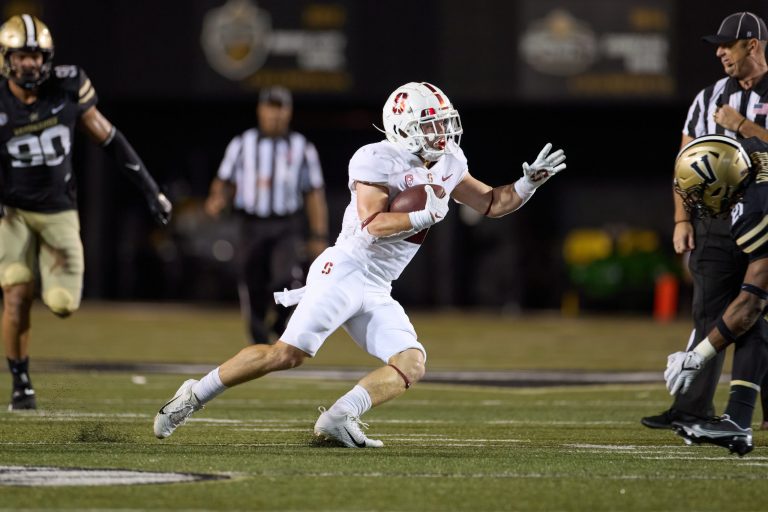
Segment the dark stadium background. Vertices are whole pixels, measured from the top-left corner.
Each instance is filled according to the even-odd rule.
[[[332,30],[346,38],[343,66],[318,78],[290,56],[271,56],[246,80],[228,80],[209,67],[200,43],[204,14],[225,4],[225,0],[3,1],[3,17],[26,11],[40,16],[52,30],[56,46],[55,63],[81,65],[91,78],[100,96],[99,107],[127,136],[177,206],[175,220],[170,230],[155,229],[137,191],[107,162],[99,149],[82,139],[75,147],[86,258],[86,299],[224,302],[237,300],[232,264],[214,258],[214,243],[225,260],[234,231],[232,222],[211,223],[198,212],[229,138],[252,125],[257,87],[288,76],[295,90],[294,128],[306,134],[318,146],[327,182],[334,238],[346,203],[346,164],[358,146],[381,139],[371,124],[379,123],[382,104],[393,87],[408,81],[430,81],[443,88],[460,111],[466,132],[462,143],[474,175],[496,186],[518,178],[521,162],[532,159],[548,140],[568,151],[568,170],[546,185],[522,211],[498,221],[487,220],[473,226],[461,220],[458,208],[431,232],[421,253],[396,285],[396,296],[405,303],[423,306],[472,306],[508,310],[560,307],[564,293],[573,287],[562,253],[563,240],[574,228],[594,228],[612,235],[624,229],[646,229],[658,234],[662,256],[674,261],[667,245],[672,233],[670,174],[687,108],[697,91],[723,74],[712,48],[699,38],[716,30],[723,16],[742,9],[766,15],[764,1],[705,2],[693,0],[509,0],[429,0],[245,1],[272,16],[272,30],[290,34]],[[618,90],[578,92],[563,86],[567,79],[540,75],[524,62],[518,46],[520,35],[557,9],[589,25],[595,34],[657,34],[668,46],[664,73],[636,78],[620,59],[603,59],[584,72],[619,77]],[[583,305],[597,309],[650,310],[654,283],[648,278],[637,296],[629,297],[619,291]],[[634,90],[640,81],[651,86]]]

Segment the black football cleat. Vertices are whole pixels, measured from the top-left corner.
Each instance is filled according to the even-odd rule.
[[[30,387],[26,387],[24,388],[18,388],[13,390],[10,404],[9,402],[8,411],[31,410],[36,410],[36,397],[34,389]]]
[[[641,424],[649,428],[656,429],[673,429],[673,422],[691,423],[704,420],[705,418],[679,411],[673,408],[670,408],[657,415],[648,416],[641,418]]]
[[[751,428],[741,428],[726,415],[704,421],[693,423],[674,422],[673,427],[678,435],[682,437],[687,444],[696,444],[707,443],[727,448],[731,453],[735,453],[741,456],[746,455],[754,449]]]

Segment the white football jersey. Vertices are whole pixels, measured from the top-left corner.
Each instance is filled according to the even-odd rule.
[[[411,186],[422,184],[434,184],[442,186],[447,194],[451,194],[454,189],[468,171],[467,160],[459,146],[449,142],[449,151],[427,169],[420,158],[388,141],[383,141],[361,147],[350,160],[348,185],[351,195],[351,200],[345,211],[341,231],[335,245],[359,261],[368,271],[387,281],[392,281],[398,277],[419,249],[420,245],[406,240],[384,240],[380,239],[370,244],[370,238],[362,235],[361,225],[363,220],[358,218],[355,185],[358,181],[388,186],[390,202],[398,193]]]

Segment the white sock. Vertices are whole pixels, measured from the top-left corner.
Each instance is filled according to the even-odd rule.
[[[341,414],[350,414],[356,417],[360,417],[372,407],[371,399],[369,394],[366,389],[357,384],[354,388],[337,400],[329,410],[329,412],[336,415]]]
[[[222,382],[219,376],[219,368],[217,367],[192,386],[192,391],[201,403],[204,404],[211,400],[226,390],[227,388]]]

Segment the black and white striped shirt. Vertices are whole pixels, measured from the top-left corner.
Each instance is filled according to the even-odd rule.
[[[286,216],[297,212],[303,207],[303,194],[315,189],[321,188],[325,185],[317,152],[313,144],[302,135],[291,131],[287,136],[278,138],[262,137],[255,127],[232,139],[227,148],[217,174],[219,179],[235,184],[236,189],[234,208],[249,214],[261,217]]]
[[[718,106],[728,104],[748,119],[761,127],[768,128],[768,75],[766,75],[750,90],[742,89],[737,79],[729,77],[723,78],[699,92],[689,110],[683,130],[684,134],[694,138],[705,135],[716,134],[729,136],[734,138],[741,139],[741,135],[716,124],[713,115]]]

